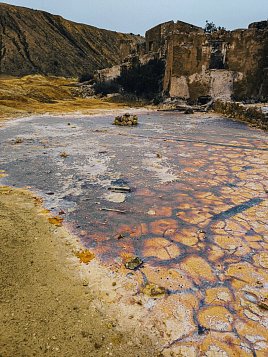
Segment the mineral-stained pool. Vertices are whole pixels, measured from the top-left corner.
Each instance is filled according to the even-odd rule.
[[[190,355],[223,356],[268,356],[268,314],[267,309],[268,285],[268,137],[266,133],[215,115],[204,114],[187,115],[176,113],[148,112],[139,115],[139,125],[135,127],[112,127],[113,116],[83,117],[40,117],[18,120],[0,129],[0,171],[5,173],[0,180],[0,184],[21,187],[29,187],[43,197],[46,207],[62,217],[68,225],[81,239],[84,245],[106,266],[137,281],[137,294],[150,293],[153,302],[149,310],[164,321],[166,326],[164,333],[174,354],[184,350]],[[109,195],[111,186],[130,187],[130,192],[120,192],[121,196]],[[136,257],[144,262],[134,270],[128,270],[126,262]]]

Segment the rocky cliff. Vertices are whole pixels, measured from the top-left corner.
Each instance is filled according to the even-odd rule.
[[[12,6],[0,2],[0,74],[16,75],[18,76],[28,74],[39,73],[48,75],[65,76],[76,76],[85,72],[89,72],[99,69],[119,64],[122,58],[130,53],[142,39],[141,37],[128,34],[124,34],[96,28],[91,26],[76,23],[66,20],[59,16],[52,15],[43,11],[32,10],[27,8]]]

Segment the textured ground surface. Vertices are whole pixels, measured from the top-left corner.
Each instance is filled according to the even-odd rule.
[[[94,252],[103,265],[129,279],[134,296],[147,296],[146,306],[149,315],[158,321],[158,328],[166,345],[163,354],[190,356],[266,356],[268,352],[268,316],[264,303],[260,308],[260,301],[267,299],[268,263],[267,207],[268,173],[267,169],[268,157],[267,134],[238,123],[215,116],[188,116],[177,113],[151,113],[140,115],[140,125],[135,128],[123,128],[111,126],[112,117],[53,118],[46,117],[17,121],[0,131],[0,167],[8,176],[2,179],[2,184],[28,187],[44,197],[47,208],[64,218],[70,229],[81,237],[83,244]],[[125,269],[124,263],[135,255],[143,259],[144,265],[134,272]],[[129,186],[132,192],[125,195],[112,195],[108,189],[112,184]],[[125,213],[113,212],[106,209],[123,211]]]

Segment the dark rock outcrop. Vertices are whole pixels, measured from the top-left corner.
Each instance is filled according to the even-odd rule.
[[[86,25],[76,23],[66,20],[59,16],[55,16],[43,11],[33,10],[27,8],[12,6],[0,2],[0,74],[14,75],[18,76],[35,73],[59,76],[78,76],[85,72],[87,73],[99,69],[112,66],[120,63],[121,59],[129,54],[136,47],[138,43],[143,41],[142,37],[105,30]]]

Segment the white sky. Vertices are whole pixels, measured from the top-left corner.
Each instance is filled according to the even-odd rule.
[[[88,24],[99,27],[122,32],[132,32],[136,34],[144,34],[146,30],[162,22],[173,20],[180,20],[194,24],[203,27],[206,20],[212,21],[218,26],[223,26],[228,29],[241,28],[246,28],[248,24],[255,21],[266,20],[268,17],[268,0],[164,0],[77,0],[73,1],[69,0],[8,0],[3,2],[37,9],[41,9],[59,15],[71,20]]]

